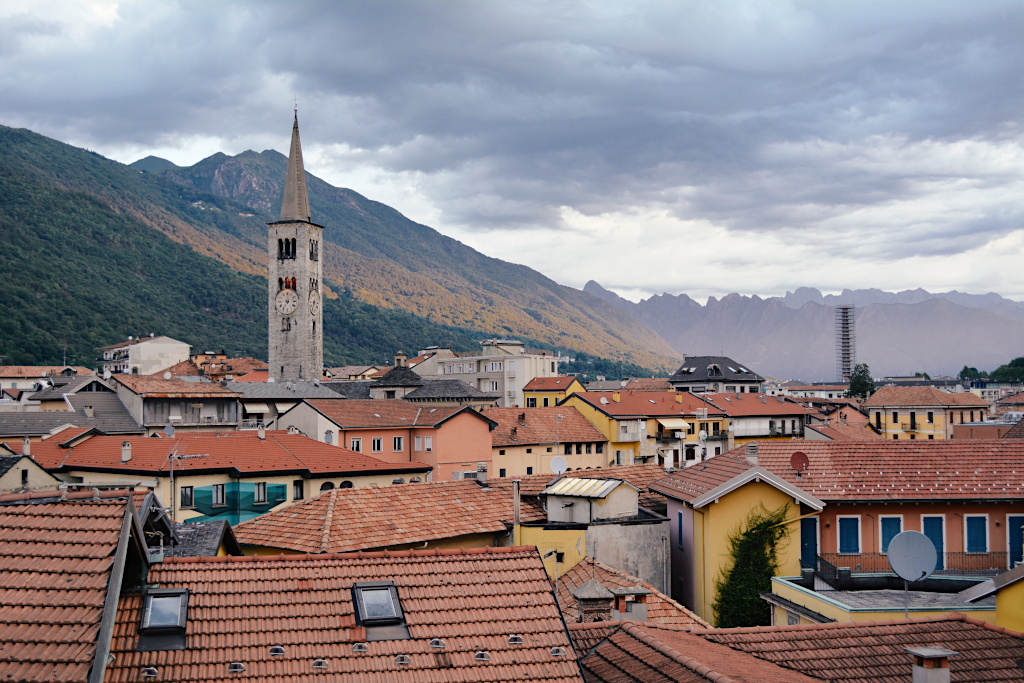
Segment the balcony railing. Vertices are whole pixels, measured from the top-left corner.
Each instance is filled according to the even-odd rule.
[[[934,574],[984,576],[991,576],[1011,568],[1008,561],[1008,552],[945,552],[940,554]],[[850,568],[854,572],[891,572],[888,555],[880,553],[862,553],[858,554],[836,553],[821,553],[820,558],[834,566]]]

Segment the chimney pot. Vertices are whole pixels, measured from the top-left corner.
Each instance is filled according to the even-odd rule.
[[[904,649],[915,658],[912,670],[912,683],[950,683],[949,657],[960,655],[959,653],[939,646],[924,646]]]
[[[756,442],[751,442],[746,445],[745,458],[748,464],[757,466],[758,462],[758,446]]]
[[[31,442],[29,437],[25,435],[23,442],[22,455],[28,456],[31,455],[30,451],[32,447],[30,446]]]
[[[83,409],[84,415],[88,418],[94,417],[94,410],[93,406],[84,406]]]
[[[617,392],[613,392],[612,396],[612,400],[615,402],[621,402],[621,397],[619,393]]]
[[[266,440],[266,430],[264,425],[260,424],[257,434],[260,440]]]
[[[131,442],[125,440],[122,444],[122,449],[121,462],[126,463],[130,461],[132,456],[132,449]]]

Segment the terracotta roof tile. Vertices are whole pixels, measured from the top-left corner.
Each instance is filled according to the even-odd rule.
[[[471,408],[460,406],[422,406],[398,399],[339,399],[307,399],[306,403],[343,428],[348,428],[398,426],[404,427],[421,426],[429,427],[437,425],[463,411],[475,413]]]
[[[940,646],[960,653],[949,659],[951,680],[956,683],[967,681],[1024,681],[1024,674],[1015,662],[1024,658],[1024,635],[1003,629],[957,614],[922,619],[709,630],[699,635],[706,640],[733,648],[825,680],[849,683],[904,683],[911,679],[912,657],[903,650],[908,647]]]
[[[485,488],[472,479],[446,482],[414,483],[383,487],[376,486],[326,491],[319,496],[264,515],[235,526],[235,534],[240,544],[283,549],[309,553],[332,553],[383,548],[476,534],[504,533],[513,517],[513,503],[509,491]],[[543,513],[531,506],[524,505],[520,515],[525,522],[543,518]]]
[[[758,442],[758,465],[822,500],[852,500],[1017,499],[1024,498],[1024,443],[1014,439],[995,440],[940,440],[861,442],[799,441]],[[808,471],[798,478],[789,461],[795,451],[806,453],[810,464]],[[742,447],[730,452],[732,456],[740,456],[745,451]]]
[[[118,374],[112,376],[112,379],[122,384],[134,393],[146,396],[167,397],[208,397],[223,398],[238,397],[241,395],[218,384],[210,382],[189,382],[176,378],[166,379],[150,375],[140,376]]]
[[[582,394],[573,394],[568,400],[583,400],[598,409],[616,418],[633,417],[677,417],[685,415],[693,415],[697,410],[708,409],[710,414],[715,414],[715,407],[694,394],[683,392],[674,393],[664,392],[641,392],[622,391],[618,392],[590,392]],[[614,395],[619,397],[615,400]]]
[[[804,430],[812,430],[834,441],[885,441],[884,437],[876,432],[865,423],[860,425],[841,424],[819,425],[806,425]]]
[[[237,470],[243,473],[258,473],[282,471],[322,474],[430,470],[429,465],[417,462],[405,463],[389,463],[348,449],[326,444],[304,436],[281,431],[266,431],[266,439],[260,439],[255,431],[215,432],[180,432],[171,438],[93,436],[67,449],[59,444],[68,440],[58,438],[32,444],[31,453],[38,463],[46,469],[98,469],[159,474],[169,471],[169,455],[200,455],[204,457],[177,459],[175,471]],[[123,442],[131,443],[131,460],[122,463],[122,446]]]
[[[75,371],[75,375],[94,375],[93,370],[79,366],[0,366],[0,377],[8,378],[13,377],[38,378],[59,374],[65,369],[70,368]]]
[[[648,622],[620,621],[612,631],[606,624],[571,624],[569,631],[579,654],[587,680],[593,683],[624,683],[636,681],[647,683],[702,683],[709,680],[718,683],[813,683],[816,679],[722,645],[706,641],[684,629],[655,625]],[[591,645],[597,638],[590,631],[605,636],[595,645]]]
[[[314,676],[313,659],[324,658],[329,680],[428,683],[444,681],[507,681],[540,680],[552,683],[582,683],[582,677],[541,560],[535,548],[483,548],[448,551],[421,551],[271,558],[208,558],[204,561],[169,560],[152,568],[148,579],[165,587],[181,587],[190,590],[185,651],[136,652],[141,596],[128,594],[121,600],[111,649],[115,659],[107,669],[106,683],[135,683],[144,667],[156,667],[159,680],[200,682],[226,680],[228,663],[239,662],[245,666],[244,679],[272,683],[310,680]],[[408,639],[369,641],[365,653],[354,652],[353,644],[367,641],[365,627],[357,626],[351,587],[361,581],[394,581],[410,635]],[[284,648],[284,655],[271,656],[268,650],[276,644]],[[488,652],[490,662],[475,662],[475,653]],[[444,639],[444,648],[430,647],[432,638]],[[408,665],[395,662],[399,654],[410,657]],[[521,635],[523,643],[509,643],[509,635]],[[565,655],[552,656],[552,647],[563,647]]]
[[[691,501],[742,474],[753,467],[738,453],[742,453],[742,448],[708,459],[704,463],[668,474],[650,485],[651,490],[686,501]]]
[[[796,402],[781,396],[769,396],[765,394],[749,393],[718,393],[714,394],[702,394],[703,398],[720,411],[732,417],[764,416],[785,415],[804,415],[809,410]]]
[[[127,503],[124,494],[93,500],[91,493],[60,502],[53,491],[47,495],[25,494],[0,497],[0,609],[0,631],[3,635],[0,647],[0,670],[6,680],[27,681],[87,681],[96,650],[107,587]]]
[[[912,407],[922,406],[947,407],[957,406],[986,408],[990,403],[971,393],[953,393],[945,392],[931,386],[914,387],[902,386],[882,386],[863,403],[863,408]]]
[[[525,444],[595,442],[606,442],[607,438],[582,415],[576,408],[569,406],[558,407],[514,408],[488,408],[482,414],[498,423],[491,435],[493,447],[511,446]]]
[[[558,376],[554,377],[536,377],[526,384],[523,388],[523,392],[536,391],[558,391],[565,390],[574,382],[578,383],[578,379],[574,377]]]
[[[710,625],[688,609],[643,580],[587,557],[559,578],[556,586],[563,615],[567,622],[574,623],[578,620],[577,602],[571,591],[591,579],[595,579],[606,587],[641,587],[649,590],[653,593],[646,598],[648,620],[652,623],[682,627],[710,628]]]
[[[611,467],[599,469],[573,470],[565,475],[545,474],[538,474],[519,477],[521,495],[525,497],[538,496],[548,485],[561,476],[571,476],[577,478],[621,479],[631,484],[640,490],[640,505],[655,512],[664,513],[666,506],[664,496],[648,491],[650,484],[665,477],[667,473],[665,469],[656,465],[632,465]],[[511,492],[513,478],[496,478],[490,480],[488,485],[493,488]]]

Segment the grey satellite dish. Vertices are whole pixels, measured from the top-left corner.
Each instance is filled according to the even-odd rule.
[[[107,380],[111,379],[111,373],[109,369],[103,372],[103,378]]]
[[[551,471],[555,474],[559,475],[565,472],[568,468],[566,459],[562,456],[556,456],[552,458],[550,465]]]
[[[909,582],[918,581],[928,577],[936,568],[937,560],[937,553],[933,542],[921,532],[915,531],[905,531],[896,535],[890,542],[887,550],[890,566],[897,575]]]
[[[172,373],[169,371],[165,371],[163,374],[163,378],[166,380],[170,380],[172,377]]]
[[[173,437],[174,435],[174,427],[171,425],[166,425],[163,430],[164,434],[168,437]]]

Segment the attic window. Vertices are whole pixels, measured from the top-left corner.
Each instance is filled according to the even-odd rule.
[[[390,580],[381,582],[361,582],[353,585],[353,600],[358,624],[365,627],[368,641],[408,639],[409,633],[406,627],[404,614],[401,607],[396,586]]]
[[[187,620],[188,590],[181,588],[160,588],[147,591],[143,598],[142,618],[139,629],[140,633],[138,644],[138,651],[185,650],[185,632]]]

